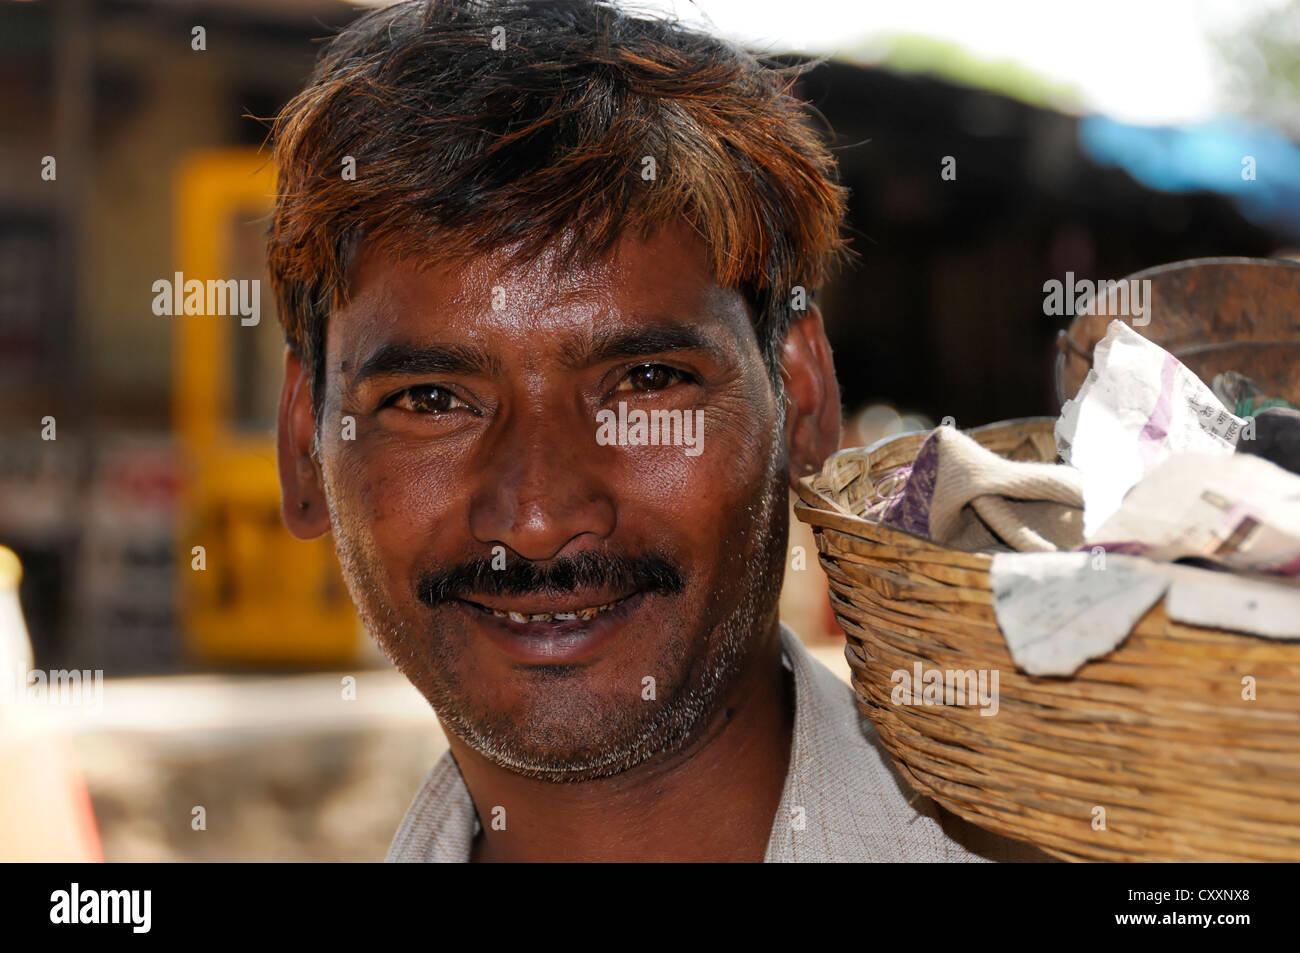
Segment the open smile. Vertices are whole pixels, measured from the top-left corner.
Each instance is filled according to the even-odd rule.
[[[534,611],[526,612],[513,609],[499,609],[469,600],[464,601],[497,617],[519,623],[541,622],[550,623],[574,621],[588,621],[638,594],[634,593],[623,597],[597,605],[551,611]]]
[[[594,604],[590,596],[524,597],[491,605],[464,599],[454,601],[467,615],[476,630],[517,664],[528,665],[581,664],[592,660],[606,644],[625,629],[625,625],[646,600],[646,592],[639,591]]]

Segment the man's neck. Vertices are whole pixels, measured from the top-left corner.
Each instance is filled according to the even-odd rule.
[[[774,620],[770,630],[754,647],[742,672],[707,724],[700,725],[686,745],[669,756],[655,759],[617,776],[580,783],[558,783],[522,777],[489,761],[449,732],[450,746],[484,829],[473,843],[472,861],[761,861],[764,857],[788,771],[794,722],[793,690],[782,663],[779,629]],[[493,807],[509,805],[505,831],[492,828]]]

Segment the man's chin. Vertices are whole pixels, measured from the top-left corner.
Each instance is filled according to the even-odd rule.
[[[497,766],[521,777],[559,784],[570,784],[596,781],[617,776],[639,766],[654,757],[655,752],[650,751],[640,754],[633,752],[611,756],[549,752],[544,754],[536,751],[490,753],[477,749]]]
[[[434,706],[444,726],[490,762],[522,776],[561,783],[588,781],[616,775],[681,748],[702,714],[696,694],[688,691],[685,698],[644,698],[640,693],[620,691],[615,698],[584,686],[581,670],[558,675],[550,685],[533,683],[514,697],[510,715],[502,719],[500,710],[463,718],[464,706]]]
[[[713,690],[707,665],[698,670],[667,669],[664,659],[657,663],[618,652],[589,665],[558,668],[518,668],[483,679],[493,684],[491,695],[468,697],[462,689],[473,691],[475,680],[458,679],[458,688],[426,693],[437,712],[445,728],[487,760],[518,775],[560,783],[572,783],[611,777],[679,751],[708,717],[720,692]],[[667,654],[679,664],[691,655],[669,649]],[[482,672],[486,669],[471,664],[468,670]]]
[[[429,656],[420,660],[424,678],[406,672],[432,705],[446,729],[487,760],[518,775],[564,784],[607,778],[679,752],[707,724],[739,676],[753,640],[755,618],[747,605],[719,626],[701,632],[683,631],[673,623],[707,614],[686,596],[636,595],[582,626],[573,645],[560,644],[558,657],[551,646],[531,645],[531,629],[468,605],[439,607],[438,614],[447,622]]]

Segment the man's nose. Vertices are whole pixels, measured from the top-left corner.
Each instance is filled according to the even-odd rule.
[[[599,540],[612,534],[616,523],[616,509],[610,487],[601,474],[606,470],[597,454],[611,449],[597,445],[595,419],[587,426],[574,415],[550,413],[537,408],[503,422],[499,433],[487,449],[487,463],[480,470],[470,509],[470,530],[476,539],[488,546],[502,544],[524,559],[540,561],[556,557],[573,541],[587,534]]]

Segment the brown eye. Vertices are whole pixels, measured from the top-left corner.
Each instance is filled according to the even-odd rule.
[[[440,387],[428,385],[421,385],[403,390],[392,402],[393,406],[416,413],[425,414],[443,413],[467,405],[448,390]]]
[[[673,368],[659,364],[645,364],[632,369],[620,382],[615,391],[632,390],[640,392],[650,392],[662,390],[685,378],[686,374]]]

